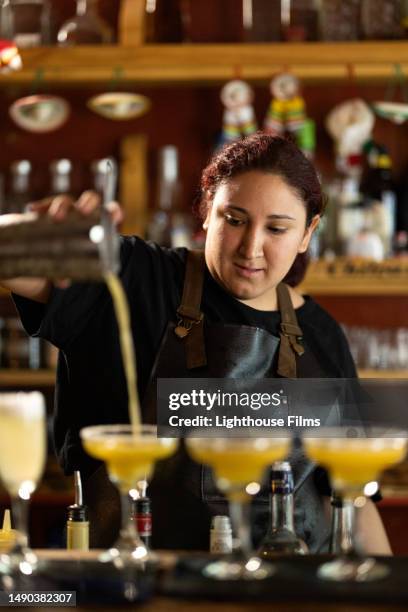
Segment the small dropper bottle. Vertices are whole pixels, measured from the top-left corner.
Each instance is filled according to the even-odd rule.
[[[16,531],[11,528],[10,509],[5,509],[4,514],[2,527],[0,530],[0,554],[7,552],[11,549],[14,544],[16,540]]]
[[[74,550],[89,550],[89,529],[88,512],[87,507],[83,503],[82,486],[80,472],[75,470],[74,475],[75,501],[73,505],[69,506],[67,510],[68,514],[67,519],[67,549]]]

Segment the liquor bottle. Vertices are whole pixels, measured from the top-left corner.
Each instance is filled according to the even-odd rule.
[[[378,39],[382,40],[403,38],[402,15],[402,3],[398,0],[361,0],[361,24],[364,38],[369,39]]]
[[[268,559],[280,555],[302,555],[307,553],[308,549],[306,543],[296,535],[294,527],[294,484],[292,471],[289,462],[283,461],[274,463],[272,467],[271,478],[271,520],[269,528],[265,537],[260,546],[258,553],[261,558]]]
[[[63,158],[51,162],[50,167],[51,183],[50,181],[51,195],[64,194],[72,194],[72,162],[68,159]]]
[[[158,244],[167,247],[191,247],[192,239],[192,234],[189,214],[182,210],[180,199],[179,159],[177,147],[173,146],[163,146],[159,152],[158,177],[157,184],[156,205],[147,228],[147,238]]]
[[[89,550],[89,528],[88,511],[87,506],[83,504],[83,500],[81,476],[79,471],[74,471],[75,503],[67,508],[67,521],[66,525],[67,529],[67,549],[74,550]]]
[[[28,48],[46,44],[50,42],[50,4],[48,0],[3,0],[1,4],[1,26],[0,30],[3,37],[14,41],[19,48]]]
[[[65,22],[61,27],[57,36],[58,44],[62,46],[105,44],[110,44],[113,39],[113,34],[111,29],[98,14],[97,9],[97,4],[98,0],[76,0],[76,15]]]
[[[116,160],[112,157],[103,158],[94,160],[91,165],[91,170],[93,178],[93,189],[102,197],[105,191],[107,180],[107,176],[110,172],[113,176],[112,185],[112,192],[107,195],[107,200],[114,200],[116,193],[118,169]]]
[[[351,550],[353,546],[352,522],[352,514],[353,510],[350,506],[351,502],[346,502],[339,496],[333,493],[331,500],[332,511],[330,543],[329,548],[329,552],[336,555]]]
[[[320,20],[320,36],[323,41],[355,41],[359,39],[360,35],[359,21],[360,13],[360,0],[321,0],[320,10],[319,14]]]
[[[25,207],[32,199],[31,187],[32,165],[29,160],[19,160],[12,163],[10,169],[10,187],[7,199],[6,212],[11,213],[22,213]]]
[[[360,156],[351,156],[346,165],[342,165],[340,158],[336,161],[339,177],[337,181],[338,191],[335,197],[336,250],[337,254],[347,254],[347,249],[350,242],[358,232],[364,228],[364,213],[360,189],[361,169]]]
[[[189,19],[189,14],[185,12],[185,8],[182,0],[146,0],[145,9],[145,22],[146,42],[151,43],[178,43],[183,42],[185,27],[188,31]]]
[[[138,534],[141,539],[147,548],[151,547],[152,530],[152,523],[151,502],[150,498],[143,496],[133,501],[133,514]]]
[[[393,242],[396,231],[397,205],[395,188],[392,177],[392,162],[387,150],[383,147],[373,142],[371,142],[366,145],[367,163],[361,181],[360,189],[363,199],[365,219],[365,224],[380,237],[383,245],[385,255],[389,257],[392,253]]]
[[[210,552],[218,554],[230,554],[232,551],[232,531],[230,519],[228,516],[218,515],[212,518],[210,534]]]

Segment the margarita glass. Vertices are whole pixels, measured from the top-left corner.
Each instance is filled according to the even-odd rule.
[[[34,573],[38,565],[38,561],[36,556],[29,546],[28,529],[27,524],[28,506],[31,495],[35,490],[43,472],[46,456],[46,440],[45,407],[44,397],[38,392],[0,393],[0,477],[11,498],[14,526],[17,532],[16,544],[8,554],[1,557],[0,570],[5,573],[12,573],[17,570],[23,575],[29,576]]]
[[[188,450],[192,458],[198,462],[209,466],[213,469],[217,486],[228,498],[233,529],[239,542],[238,556],[234,554],[229,560],[212,562],[204,568],[205,575],[209,577],[222,580],[241,579],[264,579],[273,573],[273,566],[269,563],[252,556],[252,551],[249,512],[251,495],[256,494],[260,488],[260,481],[266,468],[277,460],[284,459],[289,452],[290,436],[283,433],[283,437],[275,438],[190,438],[186,440]]]
[[[177,440],[169,438],[157,438],[157,426],[145,425],[136,426],[126,425],[104,425],[87,427],[81,430],[80,434],[84,447],[90,456],[105,462],[108,474],[111,481],[119,490],[121,502],[121,528],[119,537],[111,549],[103,553],[100,559],[104,561],[111,561],[118,567],[134,564],[138,565],[147,559],[147,549],[137,533],[137,527],[131,516],[131,500],[129,492],[137,488],[138,482],[148,478],[156,461],[167,457],[173,453],[177,445]]]
[[[367,581],[379,579],[388,575],[389,569],[384,563],[380,563],[371,558],[362,558],[357,555],[355,544],[355,508],[364,504],[365,487],[369,483],[376,482],[382,471],[402,461],[405,457],[407,436],[406,432],[383,427],[372,427],[369,431],[370,437],[348,437],[350,428],[329,428],[319,431],[320,437],[304,437],[303,443],[307,454],[310,459],[328,470],[334,492],[343,499],[344,506],[349,509],[351,540],[347,546],[344,542],[339,559],[322,564],[318,570],[319,578],[341,581]],[[352,429],[354,436],[357,430]]]

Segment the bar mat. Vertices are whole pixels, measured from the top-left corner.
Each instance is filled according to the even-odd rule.
[[[274,561],[275,573],[270,577],[263,580],[237,580],[223,581],[207,578],[202,575],[202,570],[208,562],[215,560],[214,556],[210,557],[191,558],[186,556],[180,558],[173,569],[163,573],[158,584],[158,590],[161,595],[171,597],[212,599],[233,601],[254,600],[265,601],[288,600],[315,600],[388,603],[408,603],[408,557],[378,557],[378,560],[390,566],[391,574],[387,577],[377,581],[354,583],[350,582],[340,583],[320,580],[316,574],[318,566],[332,557],[326,556],[291,557]]]

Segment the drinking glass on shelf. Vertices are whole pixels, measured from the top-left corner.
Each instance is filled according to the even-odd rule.
[[[98,14],[97,9],[97,4],[98,0],[76,0],[76,15],[67,20],[61,27],[57,35],[57,40],[59,45],[64,46],[98,44],[111,44],[113,37],[112,30]]]
[[[36,556],[29,546],[27,512],[31,495],[35,490],[43,472],[46,456],[46,426],[44,397],[38,392],[18,392],[16,393],[0,393],[0,478],[11,498],[14,526],[17,532],[16,544],[8,554],[1,557],[0,570],[4,574],[18,572],[29,577],[37,569],[38,561]]]
[[[324,580],[361,582],[375,580],[387,576],[389,572],[388,566],[373,559],[361,556],[356,552],[355,537],[355,508],[364,505],[365,501],[364,497],[367,485],[376,482],[382,471],[402,461],[405,457],[407,446],[407,432],[385,427],[376,426],[370,428],[368,432],[371,437],[348,437],[350,431],[348,427],[325,428],[319,430],[319,438],[314,432],[313,437],[305,436],[303,440],[306,453],[310,459],[328,470],[335,494],[343,499],[343,503],[349,512],[351,535],[351,543],[342,542],[342,550],[338,558],[323,564],[318,568],[318,576]],[[357,430],[353,429],[353,436]]]
[[[89,455],[105,462],[108,474],[111,481],[119,490],[121,502],[121,528],[119,536],[113,547],[101,554],[100,560],[106,562],[110,561],[120,568],[132,565],[141,565],[148,559],[148,553],[145,545],[138,535],[136,525],[132,519],[130,491],[137,489],[139,481],[148,479],[156,461],[167,457],[173,453],[177,445],[177,440],[170,438],[157,438],[157,426],[147,425],[133,426],[128,424],[120,425],[103,425],[86,427],[80,431],[82,442]]]
[[[285,458],[289,451],[290,433],[280,432],[280,438],[199,438],[191,437],[186,440],[187,448],[192,458],[198,462],[210,466],[214,471],[217,486],[228,498],[233,529],[239,541],[239,549],[233,553],[228,560],[220,560],[209,563],[203,570],[204,574],[208,577],[220,580],[263,579],[271,575],[274,571],[273,565],[252,555],[252,551],[249,516],[251,494],[257,493],[260,488],[259,482],[265,469],[274,462]]]

